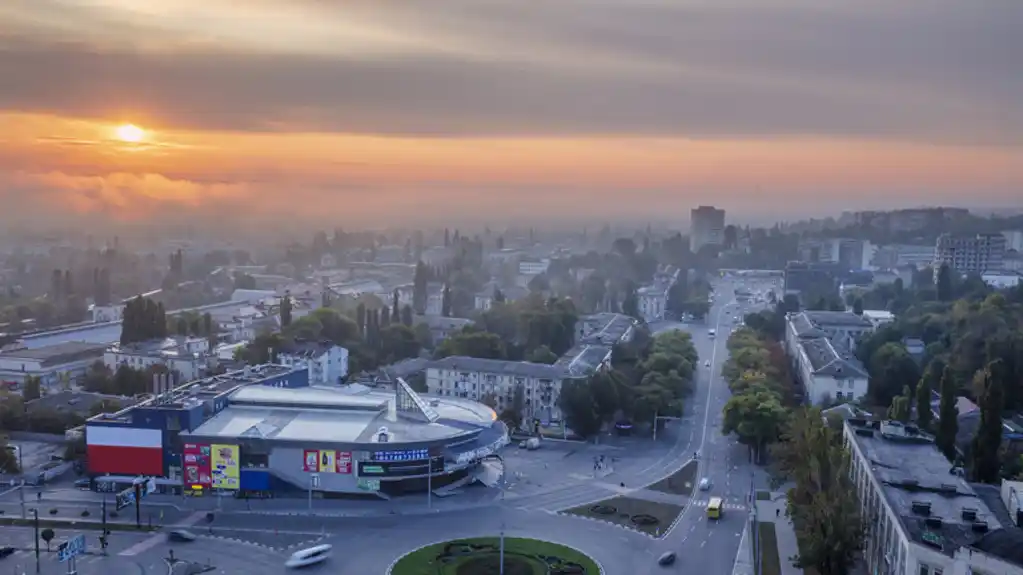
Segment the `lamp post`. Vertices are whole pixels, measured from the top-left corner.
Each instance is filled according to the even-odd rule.
[[[500,533],[499,548],[499,575],[505,575],[505,563],[504,559],[505,551],[505,525],[502,521],[502,525]]]
[[[39,537],[40,539],[39,522],[38,509],[32,508],[32,512],[34,516],[35,549],[36,573],[40,573],[40,552]]]

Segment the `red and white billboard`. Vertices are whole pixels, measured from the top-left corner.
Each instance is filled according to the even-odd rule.
[[[161,430],[114,426],[93,426],[86,427],[88,467],[90,474],[141,475],[160,477],[164,475],[162,434]]]
[[[306,472],[317,472],[319,469],[319,450],[304,450],[303,455],[303,470]]]
[[[339,474],[352,474],[352,452],[339,451],[336,455],[336,472]]]

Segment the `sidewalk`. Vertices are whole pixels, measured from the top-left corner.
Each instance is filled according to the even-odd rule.
[[[749,521],[747,521],[747,525],[743,532],[732,573],[734,575],[755,575],[755,567],[752,555],[753,551],[752,546],[752,539],[749,535]]]
[[[781,571],[781,575],[803,575],[803,570],[793,566],[791,558],[798,554],[798,546],[794,529],[786,513],[786,499],[784,493],[771,493],[771,500],[767,501],[756,500],[757,520],[762,523],[774,523],[777,548]]]

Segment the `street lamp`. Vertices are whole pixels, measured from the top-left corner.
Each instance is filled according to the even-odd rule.
[[[34,508],[30,510],[34,516],[35,549],[36,573],[40,573],[40,552],[39,537],[40,539],[39,522],[38,509]]]

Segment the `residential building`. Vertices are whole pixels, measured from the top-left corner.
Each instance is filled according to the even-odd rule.
[[[519,275],[534,276],[544,273],[549,269],[550,263],[550,258],[522,258],[518,264],[518,271]]]
[[[428,316],[443,316],[443,297],[445,284],[438,282],[431,282],[427,284],[427,295],[425,305],[424,314]]]
[[[430,315],[416,316],[415,323],[424,323],[428,327],[433,345],[439,345],[441,342],[467,327],[476,323],[471,319],[463,318],[446,317],[439,315]]]
[[[329,341],[315,342],[297,340],[278,353],[277,364],[296,368],[307,367],[309,371],[309,385],[337,385],[343,382],[349,373],[349,352],[346,348],[336,345]]]
[[[896,320],[895,316],[892,312],[885,310],[863,310],[861,317],[872,325],[875,330],[884,325],[892,323]]]
[[[583,378],[592,376],[596,372],[611,369],[612,347],[598,344],[581,344],[572,348],[559,358],[554,366],[563,369],[568,376],[574,378]]]
[[[40,378],[43,386],[57,386],[61,384],[74,385],[85,375],[89,366],[103,358],[107,345],[81,342],[66,342],[33,349],[17,349],[0,353],[0,381],[8,385],[21,385],[29,376]]]
[[[896,269],[910,266],[916,269],[920,269],[933,265],[935,258],[935,245],[895,244],[888,245],[880,246],[875,250],[870,262],[871,267],[879,269]]]
[[[512,302],[521,300],[529,295],[529,290],[524,287],[516,285],[501,287],[494,282],[490,282],[480,292],[475,295],[474,302],[474,309],[481,311],[486,311],[492,308],[494,293],[499,290],[504,297],[505,302]]]
[[[725,211],[711,206],[700,206],[691,211],[690,242],[690,250],[695,253],[705,246],[722,246],[724,241]]]
[[[1023,252],[1019,251],[1008,251],[1003,258],[1003,270],[1019,273],[1023,273]]]
[[[875,328],[871,322],[851,312],[827,311],[804,311],[789,314],[787,318],[786,339],[786,348],[791,351],[795,349],[795,344],[800,340],[824,337],[829,338],[838,347],[845,350],[852,350],[863,335],[872,332]]]
[[[847,419],[843,425],[843,440],[851,455],[851,476],[866,526],[866,546],[864,552],[866,572],[887,575],[1023,575],[1019,532],[1004,520],[1005,512],[993,507],[991,498],[983,496],[954,469],[936,448],[931,437],[912,426],[890,421],[870,422],[860,419]]]
[[[605,312],[580,317],[577,323],[577,342],[583,343],[600,344],[611,346],[632,341],[638,322],[633,318],[624,314]]]
[[[663,319],[666,311],[668,295],[668,289],[661,285],[653,284],[655,285],[644,286],[636,291],[639,311],[644,320],[648,322]]]
[[[989,272],[981,274],[982,280],[990,286],[996,289],[1008,289],[1018,286],[1023,278],[1018,272]]]
[[[426,386],[430,394],[466,398],[482,401],[489,397],[494,399],[498,412],[511,407],[516,389],[521,386],[524,396],[523,417],[528,420],[537,419],[544,423],[561,421],[562,416],[557,403],[562,383],[569,377],[563,367],[543,364],[452,356],[432,362],[426,371]]]
[[[785,294],[822,294],[836,292],[838,284],[835,266],[831,264],[814,263],[799,261],[791,261],[786,264],[784,272],[784,288]]]
[[[1006,241],[1006,249],[1019,252],[1023,252],[1023,230],[1010,230],[1001,232]]]
[[[799,248],[800,258],[804,261],[812,263],[825,263],[840,264],[844,269],[857,270],[868,268],[876,249],[869,241],[851,238],[825,238],[823,239],[808,239],[800,242]]]
[[[941,265],[948,265],[953,271],[963,274],[980,274],[991,271],[997,271],[1001,270],[1006,247],[1006,239],[1001,233],[989,233],[972,236],[959,236],[946,233],[939,236],[936,242],[933,267],[936,282]]]
[[[805,391],[805,396],[811,404],[828,404],[833,401],[840,402],[854,401],[866,395],[868,390],[869,376],[863,365],[848,352],[840,352],[828,337],[800,340],[794,351],[798,378]]]
[[[156,365],[165,366],[169,371],[178,373],[181,380],[197,379],[204,376],[214,359],[210,353],[209,339],[204,338],[177,336],[123,345],[115,344],[107,349],[103,356],[103,363],[114,372],[121,365],[126,365],[134,369],[143,370]]]

